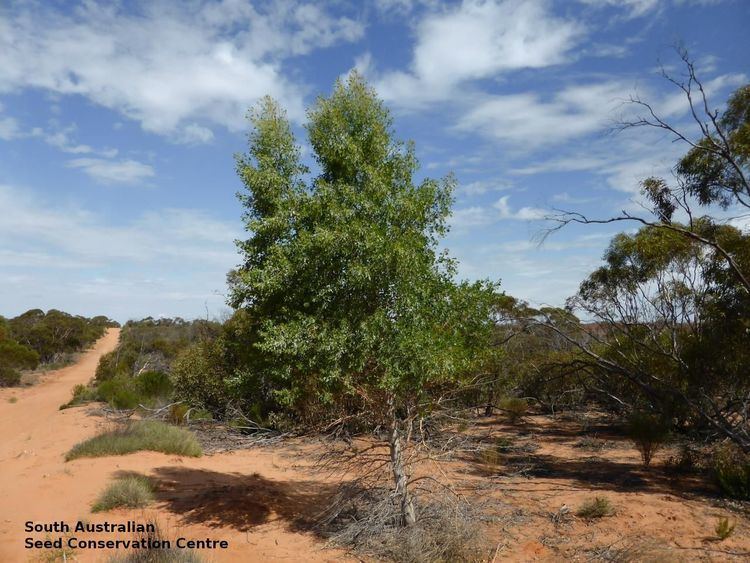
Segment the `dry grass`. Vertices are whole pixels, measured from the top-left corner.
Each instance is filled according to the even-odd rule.
[[[601,518],[613,515],[614,513],[614,509],[610,501],[603,497],[596,497],[583,503],[576,512],[576,515],[581,518],[589,520]]]
[[[468,505],[449,497],[451,493],[444,491],[442,495],[432,494],[428,498],[422,497],[417,507],[417,522],[411,526],[402,526],[398,503],[388,488],[363,490],[344,488],[336,501],[321,521],[320,530],[332,543],[345,546],[376,558],[407,563],[462,562],[477,562],[485,560],[490,550],[484,535],[478,514],[474,514]]]
[[[66,456],[66,461],[84,457],[100,457],[112,455],[122,455],[143,450],[195,457],[202,455],[202,450],[195,436],[191,432],[157,421],[149,420],[130,423],[126,426],[102,433],[73,447]]]
[[[153,488],[150,480],[146,477],[139,475],[130,475],[116,480],[108,485],[99,496],[92,507],[93,512],[105,511],[120,507],[127,508],[141,508],[153,501]]]

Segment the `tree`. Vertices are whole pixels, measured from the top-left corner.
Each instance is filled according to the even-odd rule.
[[[37,366],[39,359],[38,354],[33,350],[17,342],[11,338],[7,322],[4,318],[0,317],[0,386],[17,384],[20,379],[20,375],[17,370],[22,369],[32,369]]]
[[[748,178],[750,159],[750,86],[742,86],[729,98],[725,111],[712,110],[703,87],[686,52],[679,51],[688,71],[684,82],[664,75],[684,93],[701,136],[695,141],[658,116],[651,105],[637,98],[631,101],[646,114],[621,124],[623,128],[653,127],[666,131],[689,146],[687,154],[674,166],[674,183],[661,178],[649,178],[642,183],[642,193],[651,204],[652,217],[626,213],[607,219],[591,219],[575,212],[553,216],[559,227],[574,222],[589,224],[634,221],[642,226],[635,235],[617,235],[605,254],[605,265],[591,274],[568,305],[597,321],[584,339],[570,337],[604,380],[607,394],[624,404],[632,399],[677,421],[711,428],[750,452],[750,380],[748,376],[750,341],[750,236],[719,216],[716,209],[741,213],[750,208],[750,188]]]
[[[445,232],[452,199],[453,179],[413,181],[418,167],[413,145],[394,141],[391,115],[360,76],[354,72],[344,81],[338,81],[330,98],[320,97],[308,113],[307,133],[320,172],[311,180],[283,110],[268,97],[250,115],[249,153],[237,158],[237,168],[247,190],[241,195],[249,238],[238,243],[245,262],[229,275],[232,307],[246,309],[251,325],[247,337],[257,353],[236,384],[242,389],[270,389],[274,401],[304,418],[314,404],[318,416],[334,412],[348,416],[364,416],[372,424],[388,427],[389,459],[403,524],[412,524],[416,517],[403,455],[403,443],[411,434],[411,423],[431,409],[433,391],[468,374],[474,351],[490,329],[489,306],[494,286],[488,283],[454,283],[455,264],[435,247]]]

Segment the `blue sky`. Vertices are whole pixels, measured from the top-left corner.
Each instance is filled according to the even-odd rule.
[[[385,0],[372,2],[241,1],[61,2],[4,2],[0,10],[0,312],[10,317],[32,307],[57,308],[80,314],[106,314],[121,320],[152,315],[191,317],[223,314],[226,272],[239,261],[232,241],[243,235],[232,154],[245,149],[246,110],[267,93],[277,98],[287,109],[303,144],[304,110],[318,94],[328,94],[335,79],[355,67],[363,72],[394,112],[398,136],[415,141],[424,176],[441,176],[452,171],[459,180],[451,232],[443,244],[459,260],[461,277],[501,279],[504,290],[534,303],[560,305],[597,264],[615,227],[570,227],[537,246],[545,212],[559,207],[604,216],[639,207],[638,181],[650,175],[667,173],[685,147],[654,131],[609,132],[617,118],[631,109],[622,103],[634,94],[650,102],[673,123],[692,131],[686,106],[677,90],[658,75],[660,66],[677,76],[683,71],[673,46],[682,43],[689,51],[716,107],[738,86],[748,82],[750,2],[670,0],[490,1]]]

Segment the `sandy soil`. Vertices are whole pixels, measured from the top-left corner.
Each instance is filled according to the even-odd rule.
[[[45,539],[46,533],[30,534],[24,531],[24,522],[50,523],[55,521],[122,522],[133,519],[142,523],[154,517],[171,538],[229,540],[229,550],[201,551],[206,561],[339,561],[348,559],[343,552],[324,549],[322,543],[308,533],[294,530],[306,516],[320,509],[320,496],[330,491],[330,484],[306,478],[305,462],[296,463],[293,450],[286,448],[284,452],[248,450],[196,458],[185,458],[149,452],[136,453],[127,456],[77,460],[66,463],[63,456],[74,444],[95,434],[109,423],[95,415],[96,407],[80,407],[60,411],[59,406],[68,401],[74,385],[88,382],[93,376],[100,356],[115,348],[120,331],[113,329],[74,365],[48,374],[30,388],[0,389],[0,426],[3,436],[0,446],[0,562],[28,561],[45,554],[24,549],[24,538]],[[90,505],[109,480],[125,472],[136,472],[152,476],[157,484],[159,502],[146,511],[115,511],[104,514],[91,514]],[[78,561],[104,561],[113,552],[80,550],[73,554]],[[131,534],[82,535],[85,539],[133,539]]]
[[[63,461],[69,447],[111,424],[98,414],[95,406],[58,410],[76,384],[85,383],[93,376],[99,357],[116,346],[118,331],[113,329],[91,350],[82,355],[75,365],[45,375],[34,387],[0,390],[0,428],[4,429],[0,450],[0,562],[26,561],[41,553],[24,550],[24,537],[44,539],[45,535],[24,533],[24,522],[85,521],[94,522],[155,519],[171,538],[228,540],[228,550],[200,551],[206,561],[356,561],[343,551],[326,549],[322,541],[307,531],[309,522],[332,494],[335,484],[313,470],[313,454],[321,449],[317,441],[291,440],[275,446],[188,458],[145,452],[117,457]],[[480,419],[476,432],[491,440],[504,439],[512,446],[490,461],[467,454],[434,470],[446,476],[452,487],[487,513],[486,536],[493,546],[488,561],[711,561],[750,560],[750,521],[741,512],[727,508],[706,480],[695,476],[670,477],[663,469],[665,459],[675,452],[662,450],[649,470],[642,469],[638,455],[625,438],[597,417],[584,420],[531,416],[513,425],[498,417]],[[145,510],[91,514],[90,505],[109,480],[130,471],[150,476],[156,484],[157,503]],[[575,517],[576,508],[596,495],[608,498],[615,508],[615,515],[591,522]],[[714,538],[714,527],[721,516],[737,523],[734,535],[721,543]],[[78,561],[105,561],[111,552],[78,550],[73,556]],[[585,436],[606,447],[594,451],[577,447]],[[131,534],[81,535],[98,539],[131,539]]]
[[[750,524],[748,508],[722,500],[705,476],[671,474],[665,471],[665,461],[678,453],[673,447],[658,452],[649,469],[643,469],[639,454],[625,437],[601,417],[594,415],[585,420],[574,420],[538,415],[528,417],[521,423],[510,424],[499,418],[486,419],[478,425],[489,436],[512,444],[512,448],[495,459],[471,460],[451,464],[451,478],[464,495],[483,505],[496,522],[488,527],[488,535],[496,544],[496,560],[519,561],[746,561],[750,560]],[[574,514],[583,503],[596,497],[608,498],[614,509],[614,516],[588,521]],[[736,524],[734,535],[719,542],[714,533],[717,522],[723,516]],[[593,450],[580,447],[584,437],[605,447]]]

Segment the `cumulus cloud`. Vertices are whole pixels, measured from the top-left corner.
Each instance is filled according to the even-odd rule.
[[[265,12],[248,3],[225,0],[211,3],[142,2],[126,13],[117,3],[86,2],[58,11],[32,3],[19,5],[0,19],[0,92],[15,92],[27,88],[38,88],[59,94],[78,94],[139,122],[145,130],[195,142],[208,140],[211,135],[205,124],[217,124],[236,130],[244,126],[242,118],[247,107],[266,93],[280,99],[292,117],[302,117],[302,88],[282,75],[281,64],[287,57],[307,54],[314,49],[360,38],[364,27],[358,22],[346,17],[333,17],[316,5],[292,1],[271,3]],[[205,125],[195,125],[195,119],[201,119]]]
[[[583,33],[583,28],[578,22],[558,17],[551,13],[546,2],[533,0],[524,1],[514,0],[496,1],[465,0],[460,5],[428,14],[418,23],[411,67],[408,72],[398,71],[386,73],[376,79],[377,89],[385,99],[404,106],[417,106],[425,102],[451,99],[458,86],[469,81],[493,77],[511,70],[546,67],[564,62],[569,58],[571,50]],[[365,59],[358,62],[373,74],[372,62]]]
[[[155,175],[154,169],[151,165],[128,159],[115,161],[97,158],[79,158],[70,160],[66,163],[66,167],[80,169],[93,179],[106,184],[136,184]]]
[[[503,196],[495,202],[493,206],[499,213],[499,217],[502,219],[519,220],[524,220],[526,221],[543,219],[549,213],[545,210],[540,208],[528,206],[522,207],[515,211],[512,210],[508,202],[509,202],[510,196]]]
[[[177,208],[150,210],[124,222],[102,216],[76,204],[56,205],[31,190],[0,184],[0,206],[4,211],[4,219],[0,223],[0,238],[4,243],[0,253],[0,309],[5,314],[17,314],[31,307],[61,307],[84,314],[110,314],[121,320],[135,316],[162,313],[168,315],[205,315],[206,303],[214,314],[222,307],[225,273],[239,261],[233,241],[242,235],[240,221],[223,221],[202,210]]]
[[[611,122],[614,109],[619,106],[628,94],[628,86],[616,80],[599,83],[575,85],[563,89],[546,99],[537,93],[528,93],[486,96],[460,118],[456,128],[465,131],[479,132],[491,138],[525,149],[557,143],[601,130]]]

